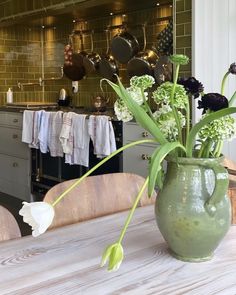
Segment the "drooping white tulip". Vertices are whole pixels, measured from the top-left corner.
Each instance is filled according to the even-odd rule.
[[[32,228],[32,236],[36,237],[45,232],[52,222],[54,217],[55,213],[53,206],[48,203],[44,202],[34,202],[30,203],[26,202],[23,202],[23,206],[19,212],[20,215],[23,216],[23,221],[29,224]]]

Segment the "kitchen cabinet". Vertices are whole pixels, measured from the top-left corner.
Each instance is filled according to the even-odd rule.
[[[144,177],[148,176],[148,165],[150,158],[156,147],[156,144],[143,144],[139,145],[126,149],[123,153],[123,171],[126,172],[135,173]],[[151,134],[141,127],[135,122],[128,122],[123,124],[123,141],[124,145],[137,140],[148,139],[153,138]]]
[[[31,174],[30,161],[30,150],[27,145],[21,141],[22,131],[22,121],[23,117],[22,113],[0,111],[0,139],[1,137],[0,146],[0,191],[6,194],[23,200],[30,201],[31,197],[30,190],[30,178]]]

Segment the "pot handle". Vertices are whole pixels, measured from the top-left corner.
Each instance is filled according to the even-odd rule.
[[[214,216],[214,215],[216,211],[216,207],[221,200],[224,195],[225,197],[225,192],[227,192],[228,187],[229,183],[228,174],[227,170],[222,166],[219,164],[213,164],[215,163],[209,164],[209,163],[205,165],[204,166],[211,169],[212,169],[215,175],[215,187],[211,197],[205,203],[205,208],[209,215]]]
[[[144,24],[142,25],[143,37],[143,53],[146,49],[146,42],[147,44],[146,38],[147,40],[146,35],[146,25]]]

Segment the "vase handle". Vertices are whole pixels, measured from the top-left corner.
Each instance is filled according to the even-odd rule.
[[[208,168],[212,169],[215,175],[215,187],[211,197],[210,197],[208,201],[205,202],[205,208],[209,215],[214,216],[216,209],[217,204],[219,203],[227,191],[229,183],[228,174],[227,170],[222,166],[218,164],[213,163],[209,165],[209,163],[206,165],[202,164]]]

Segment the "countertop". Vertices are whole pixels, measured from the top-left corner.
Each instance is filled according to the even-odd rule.
[[[105,110],[107,111],[101,112],[97,112],[93,109],[88,107],[61,107],[55,104],[56,105],[49,105],[45,104],[40,106],[34,105],[25,106],[9,105],[11,106],[7,105],[0,106],[0,111],[8,112],[12,112],[23,113],[25,109],[26,110],[34,110],[32,111],[42,110],[54,112],[58,111],[69,112],[74,112],[79,114],[96,115],[105,115],[111,117],[111,119],[117,121],[113,108],[110,107]]]
[[[96,294],[103,295],[177,295],[181,294],[192,295],[231,295],[236,294],[236,227],[232,226],[224,239],[216,251],[212,260],[199,263],[190,263],[177,260],[169,254],[167,246],[156,225],[153,206],[137,208],[123,243],[125,260],[117,272],[107,272],[105,268],[100,268],[101,255],[106,246],[116,241],[127,217],[128,211],[52,230],[36,238],[30,236],[0,243],[0,277],[1,295],[48,295],[52,294],[63,295],[92,295]]]

